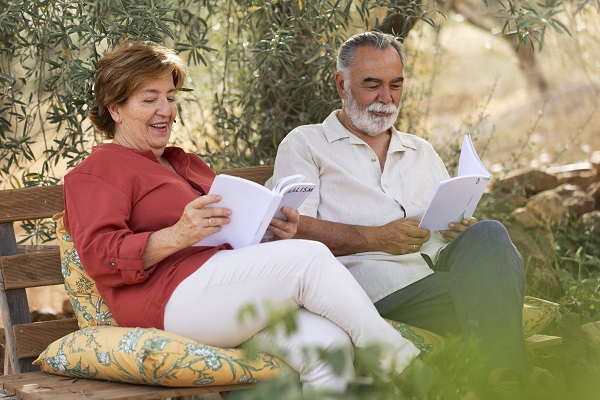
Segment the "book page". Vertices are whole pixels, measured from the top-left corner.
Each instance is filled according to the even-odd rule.
[[[457,176],[470,175],[481,175],[490,178],[491,175],[481,161],[475,149],[470,135],[465,135],[462,146],[460,155]]]
[[[284,177],[277,181],[272,190],[277,193],[282,193],[285,188],[290,185],[297,183],[303,182],[305,178],[304,176],[299,174],[294,174],[296,175],[292,175]]]
[[[217,194],[223,197],[221,201],[205,207],[220,207],[232,209],[231,222],[222,226],[222,230],[199,241],[195,246],[213,246],[228,243],[235,249],[259,243],[281,199],[281,195],[275,193],[261,185],[242,178],[221,174],[216,177],[208,194]]]
[[[419,227],[425,228],[433,231],[449,229],[448,224],[451,222],[460,222],[465,218],[471,217],[487,185],[488,180],[480,176],[465,175],[449,179],[441,182],[437,189],[420,222]]]
[[[491,176],[481,161],[475,150],[470,136],[465,134],[459,160],[458,177],[441,181],[424,213],[419,226],[433,231],[449,229],[448,224],[452,222],[460,222],[465,218],[471,217],[486,188]]]

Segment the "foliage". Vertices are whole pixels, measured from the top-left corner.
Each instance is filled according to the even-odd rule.
[[[364,349],[356,349],[354,363],[358,378],[345,393],[328,393],[322,392],[302,393],[297,377],[292,374],[286,374],[275,380],[247,391],[235,391],[227,398],[231,400],[245,400],[279,398],[288,400],[351,399],[369,400],[424,399],[433,400],[438,399],[448,400],[470,398],[483,398],[490,393],[491,388],[485,386],[486,378],[482,373],[484,360],[477,348],[476,341],[464,341],[458,337],[450,337],[443,343],[430,352],[421,354],[402,375],[382,368],[380,362],[382,355],[386,350],[375,344]],[[335,349],[328,351],[320,351],[320,357],[333,367],[334,371],[342,371],[344,359]],[[288,318],[296,316],[293,312],[287,314]],[[271,325],[269,329],[276,329],[276,325]]]
[[[381,369],[378,363],[381,348],[373,347],[356,352],[355,363],[359,378],[343,395],[320,392],[302,393],[297,378],[292,375],[284,375],[273,381],[248,390],[232,392],[227,398],[231,400],[252,400],[278,398],[289,400],[355,399],[366,400],[457,400],[461,399],[482,400],[498,400],[502,399],[519,400],[566,400],[574,398],[582,400],[592,400],[596,394],[597,380],[600,376],[600,353],[590,348],[584,350],[586,344],[581,338],[577,338],[576,323],[571,323],[561,330],[561,335],[569,342],[565,345],[538,352],[530,351],[528,355],[532,366],[527,383],[521,388],[516,381],[508,380],[491,385],[483,371],[484,360],[474,341],[464,341],[458,337],[451,337],[432,351],[421,355],[400,375]],[[337,363],[335,352],[325,352],[321,355],[331,364]]]
[[[598,232],[600,225],[585,224],[581,221],[571,218],[568,224],[558,227],[555,232],[555,248],[557,259],[557,275],[565,294],[559,301],[565,310],[580,315],[584,322],[588,322],[600,320],[600,232]]]
[[[210,9],[191,1],[180,1],[175,9],[171,1],[134,1],[126,3],[113,0],[102,2],[72,1],[57,2],[37,1],[2,1],[0,19],[2,59],[0,79],[3,89],[0,93],[0,134],[1,174],[12,179],[12,186],[20,186],[14,171],[29,169],[41,151],[43,155],[43,163],[39,170],[28,174],[37,174],[40,182],[56,176],[52,169],[65,160],[68,168],[75,165],[88,153],[90,143],[98,140],[86,119],[90,104],[97,60],[105,50],[126,39],[150,40],[172,44],[177,49],[184,50],[193,63],[203,59],[203,55],[208,51],[203,13]],[[188,22],[185,30],[176,29],[180,21]]]
[[[402,35],[418,20],[435,26],[436,3],[418,0],[392,1],[373,0],[355,1],[344,0],[290,1],[241,0],[226,2],[211,0],[109,0],[102,2],[75,0],[57,2],[0,0],[0,39],[1,43],[0,96],[0,174],[10,186],[21,186],[26,175],[32,181],[48,184],[51,178],[60,178],[64,170],[77,164],[100,138],[93,130],[86,118],[91,100],[96,62],[105,50],[126,39],[151,40],[175,47],[190,63],[192,72],[203,71],[195,86],[199,92],[182,96],[177,140],[205,157],[214,167],[255,165],[272,161],[279,141],[297,125],[321,121],[328,112],[340,104],[331,81],[334,71],[334,55],[341,42],[351,33],[368,29],[387,29]],[[518,7],[516,0],[505,2],[505,14],[511,31],[522,32],[523,40],[541,45],[546,25],[558,31],[565,31],[553,18],[564,9],[558,2]],[[397,27],[389,24],[391,16],[403,16],[402,23]]]

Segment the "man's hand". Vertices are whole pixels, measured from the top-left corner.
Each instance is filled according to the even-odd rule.
[[[300,219],[299,214],[297,210],[293,210],[288,207],[283,207],[281,210],[283,214],[287,217],[287,222],[279,219],[273,218],[268,228],[271,231],[275,234],[274,240],[285,239],[289,239],[293,238],[297,231]]]
[[[430,237],[430,230],[418,227],[420,221],[416,219],[401,219],[393,221],[385,225],[376,228],[377,232],[376,239],[377,241],[376,246],[379,251],[383,251],[390,254],[408,254],[418,252],[424,243],[428,241]]]
[[[458,236],[459,234],[470,226],[478,222],[477,218],[471,217],[463,220],[462,223],[449,223],[449,230],[445,230],[439,231],[442,236],[445,240],[449,242]]]

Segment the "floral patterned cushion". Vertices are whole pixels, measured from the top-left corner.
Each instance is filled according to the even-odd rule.
[[[64,278],[64,286],[67,294],[71,302],[80,329],[84,329],[92,326],[101,325],[105,325],[118,326],[112,315],[112,314],[97,291],[95,283],[84,270],[70,235],[67,231],[63,223],[63,212],[53,216],[53,220],[56,224],[56,232],[59,243],[61,258],[61,271]]]
[[[554,320],[559,312],[559,304],[545,300],[529,296],[525,296],[525,301],[523,311],[523,324],[524,334],[526,338],[531,336],[540,332]],[[442,343],[445,339],[441,336],[426,330],[408,325],[400,322],[388,320],[389,323],[403,336],[415,344],[417,348],[424,352],[429,352],[437,344]]]
[[[129,328],[106,326],[97,326],[75,331],[52,343],[34,362],[47,372],[64,376],[97,379],[129,383],[178,387],[224,385],[259,382],[275,378],[283,371],[289,371],[288,367],[276,357],[263,353],[256,353],[250,356],[240,349],[225,349],[208,346],[169,332],[153,329]]]
[[[525,296],[525,300],[523,312],[523,326],[525,337],[529,337],[540,332],[554,320],[558,316],[560,307],[559,304],[545,300],[529,296]]]
[[[445,339],[444,337],[427,330],[409,325],[398,321],[385,320],[390,324],[405,338],[409,340],[420,350],[425,353],[427,353],[431,351],[435,345],[441,344]]]

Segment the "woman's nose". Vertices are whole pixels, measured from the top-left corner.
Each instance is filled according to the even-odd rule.
[[[170,115],[173,111],[172,112],[171,102],[167,99],[162,99],[159,103],[157,111],[157,114],[162,115]]]

